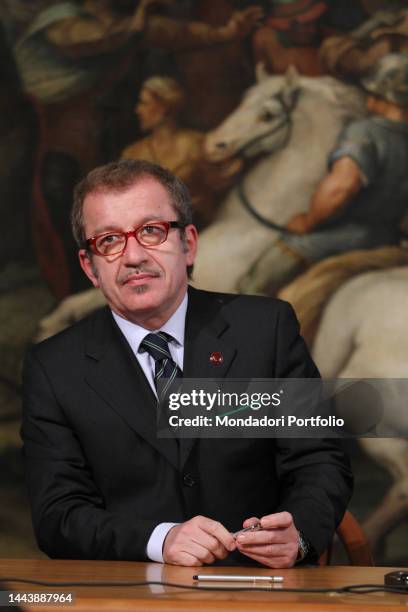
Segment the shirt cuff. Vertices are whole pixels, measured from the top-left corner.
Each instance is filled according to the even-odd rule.
[[[151,535],[147,544],[146,552],[147,556],[150,560],[155,562],[164,563],[163,554],[163,547],[164,541],[168,533],[172,527],[178,525],[178,523],[170,523],[161,523],[156,526]]]

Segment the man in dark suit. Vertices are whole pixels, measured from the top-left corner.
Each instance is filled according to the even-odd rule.
[[[81,266],[94,285],[102,290],[109,306],[35,347],[27,355],[24,371],[25,394],[22,431],[29,493],[35,530],[40,548],[51,557],[100,559],[152,560],[185,565],[219,562],[244,564],[256,562],[272,567],[290,567],[298,560],[312,561],[326,549],[347,505],[351,489],[351,475],[342,451],[333,441],[310,439],[218,439],[180,440],[156,437],[156,384],[162,376],[208,377],[249,378],[316,377],[317,371],[298,332],[298,324],[289,304],[269,298],[208,293],[188,288],[187,271],[191,271],[197,247],[197,232],[192,223],[188,192],[178,179],[153,163],[125,160],[95,169],[77,186],[72,217]],[[233,537],[231,533],[260,521],[262,530]]]

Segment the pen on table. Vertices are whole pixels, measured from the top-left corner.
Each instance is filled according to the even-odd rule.
[[[225,581],[246,582],[251,581],[274,582],[284,582],[284,576],[279,576],[247,575],[218,575],[204,574],[202,575],[194,575],[192,580],[203,581]]]

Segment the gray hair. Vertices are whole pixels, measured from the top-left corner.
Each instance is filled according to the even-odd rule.
[[[178,221],[186,225],[192,223],[192,206],[190,194],[185,184],[168,170],[156,164],[144,160],[124,159],[100,166],[89,172],[78,184],[74,190],[74,198],[71,216],[72,229],[75,240],[80,248],[86,248],[86,240],[83,215],[83,208],[86,197],[91,193],[98,192],[123,192],[141,179],[148,177],[155,179],[165,188],[169,195],[171,202],[178,217]]]

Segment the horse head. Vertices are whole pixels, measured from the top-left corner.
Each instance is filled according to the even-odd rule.
[[[294,67],[290,67],[284,76],[273,76],[266,74],[262,68],[257,68],[257,83],[247,90],[239,106],[216,128],[207,134],[205,145],[207,157],[213,161],[220,161],[235,156],[250,158],[263,154],[270,155],[288,145],[294,131],[300,127],[303,131],[302,138],[306,143],[312,130],[325,132],[330,124],[337,130],[346,122],[365,115],[364,94],[356,88],[346,85],[331,77],[310,77],[300,76]]]
[[[290,136],[292,120],[292,112],[296,106],[300,91],[300,78],[295,68],[290,67],[284,76],[271,76],[266,74],[261,66],[257,66],[257,83],[248,90],[239,106],[216,128],[207,134],[205,145],[207,157],[213,161],[219,161],[237,155],[247,158],[253,157],[261,153],[272,153],[286,144]]]

